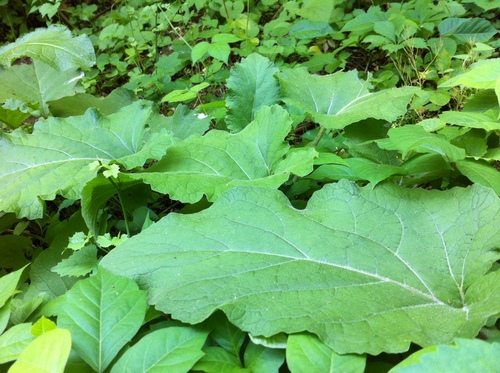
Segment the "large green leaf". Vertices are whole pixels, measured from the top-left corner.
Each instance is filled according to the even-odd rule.
[[[456,339],[453,345],[446,345],[432,346],[421,350],[411,355],[402,362],[389,371],[392,373],[403,373],[422,372],[431,373],[454,372],[497,372],[500,365],[500,343],[491,343],[476,339],[471,340],[463,339]]]
[[[29,57],[33,59],[37,59],[57,69],[63,71],[77,67],[82,68],[87,68],[95,64],[95,53],[90,39],[85,35],[81,35],[77,37],[73,37],[70,31],[66,27],[53,25],[43,29],[38,29],[25,35],[14,42],[6,45],[0,48],[0,65],[10,66],[12,61],[21,57]]]
[[[500,312],[500,271],[482,278],[500,254],[491,250],[500,245],[500,201],[493,191],[476,185],[466,189],[457,188],[446,191],[412,190],[386,183],[371,190],[346,181],[328,185],[315,193],[304,210],[295,210],[281,192],[265,188],[239,187],[226,192],[208,209],[193,215],[171,214],[145,231],[123,243],[104,258],[101,264],[113,272],[136,279],[141,286],[149,290],[149,300],[160,310],[186,322],[195,323],[202,321],[217,309],[223,310],[233,324],[255,335],[269,336],[282,332],[292,333],[306,330],[316,334],[337,353],[364,352],[376,354],[384,350],[393,352],[406,350],[412,341],[423,346],[450,342],[455,336],[474,337],[488,317]]]
[[[278,75],[281,86],[283,100],[287,103],[295,106],[311,114],[316,122],[327,128],[340,129],[352,123],[369,118],[383,119],[389,121],[393,121],[405,113],[409,102],[418,89],[414,87],[407,87],[382,90],[371,94],[368,89],[369,85],[366,81],[359,79],[355,70],[323,76],[309,74],[304,68],[299,69],[289,69],[282,72]]]
[[[242,131],[236,134],[230,134],[224,131],[211,131],[203,137],[191,137],[170,147],[164,158],[143,172],[128,175],[132,178],[140,179],[151,185],[152,189],[162,193],[169,194],[171,198],[185,202],[196,202],[206,195],[211,202],[223,192],[237,185],[256,185],[277,188],[288,179],[291,173],[302,176],[312,171],[312,165],[316,152],[311,148],[293,153],[283,159],[290,147],[284,140],[291,128],[291,121],[288,112],[276,105],[272,107],[265,106],[257,112],[255,120]]]
[[[19,217],[38,218],[43,215],[43,205],[40,200],[53,200],[58,193],[68,198],[79,198],[83,186],[96,175],[96,170],[89,168],[89,164],[99,159],[104,163],[114,160],[129,168],[143,165],[148,158],[160,158],[172,140],[166,131],[147,136],[145,126],[152,109],[141,102],[137,102],[108,117],[99,115],[97,111],[90,109],[82,116],[62,119],[52,118],[37,122],[31,135],[19,129],[9,134],[2,134],[0,138],[0,183],[2,187],[0,194],[0,210],[16,213]]]
[[[0,92],[0,102],[4,102],[10,98],[14,98],[29,104],[38,104],[43,116],[47,116],[49,111],[48,102],[59,99],[66,96],[70,96],[76,93],[76,85],[79,75],[76,69],[72,69],[62,72],[57,70],[42,62],[35,60],[31,65],[17,65],[5,70],[0,70],[0,84],[3,88]]]
[[[230,77],[227,81],[227,85],[229,89],[226,104],[228,108],[228,113],[226,117],[226,122],[228,126],[232,131],[237,132],[246,127],[249,123],[255,119],[255,115],[259,108],[266,105],[270,106],[278,102],[280,95],[279,86],[274,76],[279,70],[273,63],[263,56],[253,53],[232,68]]]
[[[170,327],[154,331],[143,338],[135,345],[124,353],[123,355],[113,367],[111,373],[171,372],[188,372],[192,367],[204,354],[202,348],[207,338],[208,332],[193,327],[183,326],[181,327]]]
[[[65,294],[66,299],[58,313],[58,326],[70,330],[74,348],[85,361],[97,371],[102,372],[111,362],[120,350],[136,333],[143,322],[147,307],[145,292],[139,290],[134,282],[128,279],[114,275],[100,269],[95,276],[79,282]]]
[[[27,347],[20,355],[16,361],[9,370],[10,373],[24,373],[28,372],[37,373],[44,373],[48,372],[55,373],[63,373],[71,348],[71,336],[69,331],[64,329],[55,329],[44,333],[31,342]]]

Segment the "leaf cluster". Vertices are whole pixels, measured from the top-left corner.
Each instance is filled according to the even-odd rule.
[[[0,5],[7,18],[7,42],[0,51],[0,219],[0,371],[100,372],[191,371],[217,372],[440,371],[448,369],[493,372],[499,364],[500,274],[499,270],[500,178],[500,70],[494,1],[433,1],[383,2],[308,0],[217,1],[196,0],[164,2],[146,0],[70,2],[58,1]],[[47,26],[27,31],[26,14]]]

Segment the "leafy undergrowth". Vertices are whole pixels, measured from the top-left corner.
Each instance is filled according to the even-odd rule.
[[[0,234],[0,371],[11,372],[407,372],[496,372],[500,363],[500,230],[500,62],[497,35],[499,1],[445,1],[415,0],[402,3],[312,0],[218,1],[192,0],[165,4],[146,0],[96,1],[81,4],[59,1],[8,6],[0,3],[6,22],[0,27],[8,39],[0,49]],[[44,27],[31,30],[24,19]]]

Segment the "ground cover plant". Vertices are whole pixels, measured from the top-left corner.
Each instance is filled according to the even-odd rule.
[[[0,49],[0,271],[0,372],[389,372],[496,371],[500,365],[500,254],[500,59],[497,51],[498,1],[341,1],[312,0],[212,1],[198,0],[163,2],[143,0],[0,3],[4,41]]]

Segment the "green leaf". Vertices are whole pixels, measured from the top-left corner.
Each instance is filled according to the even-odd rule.
[[[128,373],[153,372],[188,372],[193,366],[204,355],[202,348],[207,338],[208,332],[193,327],[183,326],[181,327],[170,327],[154,331],[144,337],[136,344],[125,352],[123,355],[113,367],[110,373]]]
[[[361,158],[351,158],[343,159],[339,156],[336,164],[326,164],[319,167],[310,175],[307,177],[317,180],[339,180],[343,178],[346,178],[353,181],[360,180],[368,180],[374,186],[393,175],[401,175],[406,173],[404,169],[400,167],[377,163],[367,159]]]
[[[98,371],[105,370],[120,350],[136,333],[143,322],[147,307],[145,292],[140,291],[134,281],[114,275],[100,269],[95,276],[78,282],[73,288],[66,293],[66,298],[58,315],[58,326],[70,330],[75,350],[92,368]]]
[[[246,333],[228,321],[224,314],[218,313],[210,318],[210,325],[213,325],[213,329],[214,328],[210,334],[210,338],[214,340],[218,345],[235,356],[240,356],[240,350],[245,340]]]
[[[304,68],[299,69],[289,69],[282,72],[278,75],[281,86],[283,100],[288,104],[293,105],[311,114],[316,122],[327,128],[334,129],[340,129],[352,123],[369,118],[383,119],[389,121],[393,121],[405,113],[409,102],[418,89],[414,87],[407,87],[382,90],[371,94],[368,89],[369,84],[357,77],[357,71],[340,72],[330,75],[321,76],[309,74]]]
[[[164,158],[143,172],[127,175],[131,178],[140,179],[149,184],[153,190],[170,195],[170,198],[191,203],[196,202],[206,195],[209,201],[215,200],[222,192],[238,185],[256,185],[276,188],[286,181],[292,173],[301,176],[312,171],[312,163],[316,153],[312,147],[283,160],[289,148],[288,142],[283,141],[291,129],[291,120],[288,113],[277,105],[272,107],[264,106],[257,112],[255,120],[242,131],[236,134],[230,134],[224,131],[212,130],[202,137],[191,137],[170,147]]]
[[[293,334],[288,337],[286,352],[287,358],[287,364],[291,372],[296,373],[323,372],[363,373],[365,368],[365,363],[366,357],[359,355],[340,355],[336,353],[329,347],[321,342],[316,336],[308,334],[303,333],[299,334]]]
[[[61,276],[83,276],[89,273],[93,270],[97,268],[98,263],[97,254],[97,249],[95,245],[89,245],[75,252],[68,258],[64,259],[54,267],[52,268],[52,272],[58,273]]]
[[[74,278],[62,277],[50,270],[64,258],[61,253],[61,249],[57,248],[49,248],[38,255],[31,266],[30,277],[31,283],[25,296],[28,299],[34,298],[42,294],[49,300],[51,300],[66,293],[68,289],[70,289],[77,280]]]
[[[0,83],[3,88],[0,92],[0,102],[5,102],[11,97],[29,104],[37,104],[42,111],[43,116],[47,116],[49,112],[48,102],[59,99],[66,96],[73,96],[76,92],[76,86],[78,79],[80,73],[75,68],[67,70],[63,72],[57,70],[42,62],[35,60],[31,65],[17,65],[2,71],[0,69]]]
[[[282,332],[310,331],[338,353],[370,353],[406,351],[411,341],[423,346],[449,342],[458,336],[473,338],[489,316],[500,312],[500,303],[488,299],[498,297],[500,282],[495,283],[497,276],[483,286],[476,285],[500,254],[491,250],[500,245],[500,199],[489,189],[476,185],[466,189],[457,188],[445,191],[411,190],[387,183],[371,190],[343,180],[336,184],[330,184],[314,194],[304,210],[295,210],[281,192],[265,188],[239,187],[226,192],[209,208],[199,213],[188,215],[170,214],[145,231],[123,243],[104,258],[100,264],[114,272],[133,278],[149,291],[149,300],[158,309],[188,323],[198,323],[220,308],[236,326],[255,335],[269,336]]]
[[[441,155],[450,162],[456,162],[457,160],[464,159],[466,154],[464,149],[452,145],[444,136],[426,132],[422,126],[414,125],[408,125],[403,127],[391,128],[388,132],[389,139],[376,140],[376,142],[381,148],[391,150],[398,150],[402,152],[403,159],[407,158],[411,152],[423,153],[427,153],[431,154],[436,153]]]
[[[500,122],[495,120],[488,115],[479,113],[467,112],[445,111],[439,115],[439,118],[449,124],[452,124],[470,128],[477,128],[484,129],[487,131],[491,131],[500,130]]]
[[[208,45],[207,49],[207,53],[212,57],[223,62],[227,65],[228,63],[229,53],[230,55],[231,50],[230,46],[226,43],[222,42],[213,42]]]
[[[151,109],[142,102],[137,102],[108,117],[99,115],[97,111],[89,109],[84,116],[63,119],[53,118],[37,122],[31,135],[19,129],[9,134],[2,134],[0,140],[0,156],[3,161],[0,167],[0,182],[4,186],[0,192],[0,210],[15,212],[19,217],[38,218],[43,215],[43,206],[41,200],[53,200],[57,193],[71,199],[79,198],[83,186],[96,175],[96,171],[89,168],[89,164],[98,159],[105,163],[115,160],[129,168],[143,165],[150,158],[160,158],[171,141],[170,136],[166,133],[147,136],[145,128]]]
[[[85,93],[78,93],[74,96],[66,97],[50,102],[49,105],[50,112],[57,117],[65,117],[83,115],[88,108],[97,108],[102,115],[109,115],[118,112],[121,108],[129,105],[136,101],[137,99],[133,93],[123,88],[117,88],[105,97],[97,97],[93,95]]]
[[[461,85],[471,88],[484,89],[494,89],[500,75],[500,57],[495,59],[481,60],[471,65],[470,70],[464,73],[458,75],[440,84],[439,87],[451,87]]]
[[[328,22],[316,22],[305,20],[299,20],[291,27],[289,32],[290,36],[300,39],[310,39],[324,37],[331,33],[335,32],[334,31]]]
[[[465,43],[471,43],[484,42],[488,41],[491,37],[497,33],[497,31],[485,18],[455,18],[451,17],[445,19],[437,26],[441,36],[452,36]]]
[[[263,106],[271,106],[279,101],[280,95],[279,86],[274,76],[279,70],[273,63],[266,58],[258,54],[253,53],[232,68],[229,79],[227,80],[228,94],[226,100],[228,111],[226,118],[226,122],[229,128],[234,132],[238,132],[244,128],[255,119],[256,112]]]
[[[45,318],[47,317],[42,316],[32,327],[31,329],[31,333],[36,337],[37,337],[51,330],[53,330],[57,327],[55,323],[49,319]]]
[[[464,159],[456,162],[456,166],[459,171],[465,176],[474,182],[493,189],[497,195],[500,195],[500,172],[485,161],[476,161],[469,159]]]
[[[155,114],[150,118],[149,125],[154,132],[161,132],[162,129],[165,129],[175,137],[183,140],[193,136],[201,136],[210,128],[210,117],[202,113],[190,110],[186,105],[181,104],[176,107],[173,116],[167,117],[159,114]]]
[[[205,354],[194,366],[192,370],[201,371],[208,373],[217,373],[221,372],[228,373],[251,373],[251,370],[243,368],[238,357],[234,355],[222,348],[218,347],[208,347],[203,350]]]
[[[207,42],[201,42],[197,44],[192,48],[191,52],[191,56],[192,62],[193,64],[199,60],[202,60],[203,57],[207,52],[210,46],[211,45]]]
[[[23,272],[26,267],[24,267],[14,272],[12,272],[0,278],[0,307],[3,307],[10,298],[14,295],[19,281]]]
[[[330,17],[336,3],[329,0],[303,0],[301,9],[295,11],[295,13],[306,19],[310,21],[317,22],[323,22],[327,23],[330,21]]]
[[[15,363],[9,368],[9,373],[23,373],[27,372],[38,373],[44,373],[48,372],[55,373],[63,373],[71,348],[71,335],[69,331],[64,329],[54,329],[43,334],[30,343],[24,351],[20,355]]]
[[[31,333],[31,323],[23,323],[11,327],[4,333],[0,337],[0,364],[15,360],[22,352],[35,338]]]
[[[497,371],[500,364],[500,343],[491,343],[476,339],[469,340],[460,338],[455,340],[453,345],[446,345],[432,346],[418,351],[414,353],[390,370],[390,373],[399,373],[422,372],[432,373],[449,372],[493,372]]]
[[[244,355],[244,365],[251,370],[252,373],[260,373],[279,372],[279,368],[282,366],[285,359],[285,351],[282,349],[273,349],[269,348],[249,342],[249,343],[246,347]]]
[[[500,0],[462,0],[462,3],[472,3],[477,6],[482,8],[487,11],[496,8],[500,7]]]
[[[29,33],[18,39],[13,43],[8,44],[0,48],[0,65],[10,66],[13,61],[21,57],[29,57],[33,59],[37,59],[59,70],[64,71],[77,67],[82,68],[87,68],[95,65],[95,53],[90,39],[85,35],[81,35],[77,37],[73,37],[70,31],[66,27],[60,26],[52,25],[47,28],[41,28]]]

